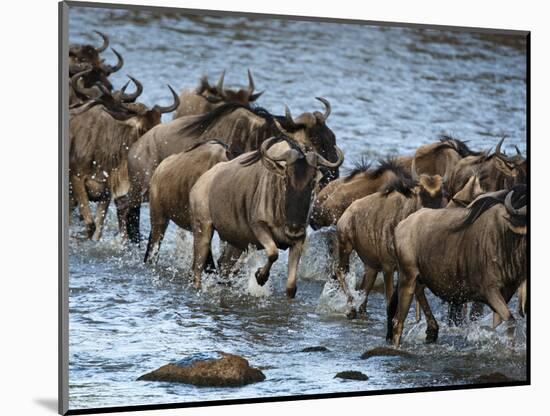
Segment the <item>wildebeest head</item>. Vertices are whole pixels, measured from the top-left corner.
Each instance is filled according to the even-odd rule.
[[[525,183],[527,172],[527,166],[526,159],[522,155],[519,148],[515,147],[516,151],[516,155],[510,157],[501,152],[501,147],[505,138],[502,138],[495,150],[495,167],[507,177],[512,178],[513,183]]]
[[[247,89],[241,89],[237,90],[227,89],[223,87],[225,71],[223,71],[216,85],[210,85],[206,75],[201,78],[200,84],[196,91],[197,94],[201,95],[210,102],[215,104],[225,102],[232,102],[247,105],[257,100],[264,92],[254,93],[255,86],[251,71],[248,69],[248,76],[249,84]]]
[[[336,162],[330,162],[315,151],[303,151],[300,146],[292,141],[279,138],[272,138],[263,142],[260,149],[261,159],[265,167],[272,172],[284,178],[285,188],[284,204],[285,214],[285,234],[291,238],[301,238],[305,234],[312,197],[318,178],[318,170],[322,167],[334,169],[339,167],[344,159],[343,151],[336,147]],[[276,156],[268,156],[268,150],[272,145],[281,141],[285,140],[291,148]]]
[[[103,43],[99,48],[88,44],[74,44],[69,46],[69,62],[71,75],[75,73],[91,67],[99,67],[100,63],[99,54],[107,48],[109,44],[109,38],[104,34],[98,31],[93,31],[103,38]]]
[[[504,220],[507,227],[513,234],[524,235],[527,233],[527,186],[524,184],[519,184],[514,186],[511,190],[503,190],[487,193],[482,195],[475,200],[468,206],[469,211],[467,216],[455,230],[460,230],[467,227],[472,224],[485,212],[495,205],[499,204],[503,204],[505,208]]]
[[[104,106],[104,110],[115,119],[126,124],[135,127],[142,135],[156,125],[160,123],[162,113],[168,113],[173,111],[179,106],[179,99],[177,94],[169,84],[168,87],[173,97],[173,103],[168,106],[155,105],[150,109],[142,103],[126,103],[112,96]]]
[[[320,97],[315,97],[325,105],[325,112],[314,111],[313,113],[306,112],[294,119],[287,105],[285,108],[285,117],[275,117],[275,122],[279,130],[287,136],[299,143],[307,150],[314,150],[321,155],[328,161],[336,161],[338,157],[335,136],[332,130],[325,124],[331,112],[331,105],[327,99]],[[329,168],[327,167],[322,169],[323,175],[322,186],[334,179],[339,178],[339,173],[338,168]]]

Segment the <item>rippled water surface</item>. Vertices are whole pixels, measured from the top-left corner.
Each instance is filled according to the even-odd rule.
[[[103,241],[96,243],[72,238],[69,245],[70,297],[70,409],[80,408],[308,394],[471,383],[480,375],[497,371],[517,380],[526,378],[525,320],[519,319],[514,340],[490,328],[491,318],[488,313],[480,322],[458,329],[445,326],[445,308],[437,298],[429,297],[441,327],[437,345],[423,344],[425,321],[415,324],[412,314],[406,325],[403,348],[415,354],[414,358],[358,358],[366,349],[384,345],[385,316],[383,295],[378,290],[370,296],[367,318],[349,321],[344,316],[344,297],[327,278],[328,260],[327,231],[309,232],[307,249],[300,266],[297,298],[291,301],[284,296],[287,254],[282,252],[266,287],[257,286],[252,275],[265,258],[262,252],[251,252],[244,258],[240,275],[227,287],[215,277],[206,278],[202,292],[193,291],[190,281],[191,238],[171,225],[162,247],[160,263],[154,267],[142,265],[143,249],[124,248],[117,237],[116,214],[111,206]],[[334,108],[328,122],[346,155],[345,167],[363,155],[374,158],[388,154],[408,154],[421,144],[432,142],[443,132],[469,141],[477,149],[493,147],[501,136],[506,134],[509,151],[513,144],[526,151],[526,90],[525,43],[518,37],[444,31],[229,17],[201,17],[169,14],[72,8],[70,14],[70,42],[100,43],[91,30],[103,30],[126,61],[123,70],[113,76],[115,87],[121,88],[127,72],[145,84],[141,100],[148,105],[170,101],[167,82],[178,90],[194,86],[204,72],[214,81],[225,68],[227,86],[246,86],[246,68],[252,69],[258,90],[266,90],[258,103],[273,113],[282,114],[287,103],[296,117],[300,112],[323,109],[314,96],[327,97]],[[265,372],[266,381],[240,388],[201,388],[185,385],[135,381],[139,376],[166,363],[198,353],[220,350],[240,354]],[[334,380],[336,372],[356,369],[369,375],[368,382]],[[329,348],[327,353],[301,353],[301,348],[319,345]],[[148,205],[143,206],[142,229],[148,234]],[[349,279],[362,275],[358,262]],[[77,216],[69,233],[79,233]],[[111,52],[104,52],[107,61],[115,61]]]

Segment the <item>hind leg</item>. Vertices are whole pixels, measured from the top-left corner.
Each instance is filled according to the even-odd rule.
[[[201,274],[205,267],[209,254],[211,255],[211,241],[213,234],[213,224],[209,221],[194,222],[193,231],[194,240],[193,249],[193,265],[194,287],[199,290],[201,286]]]
[[[375,282],[378,272],[379,271],[364,264],[365,270],[361,289],[363,289],[365,293],[365,298],[360,306],[359,310],[359,314],[365,314],[367,305],[368,299],[369,294]]]
[[[416,299],[418,304],[423,311],[426,318],[427,325],[426,334],[426,342],[431,343],[435,342],[438,337],[438,332],[439,328],[425,295],[425,285],[417,284],[415,292]]]
[[[407,316],[416,288],[416,284],[418,276],[418,269],[411,267],[402,269],[399,277],[398,292],[398,298],[397,313],[393,320],[393,343],[395,347],[399,346],[403,330],[405,320]]]
[[[110,195],[107,190],[106,194],[102,200],[98,202],[96,209],[96,215],[95,222],[96,226],[95,231],[92,237],[92,241],[99,241],[101,238],[104,226],[104,222],[106,215],[111,199]]]
[[[350,256],[353,250],[353,246],[347,237],[343,234],[337,232],[337,241],[338,263],[336,269],[336,276],[343,291],[347,298],[347,302],[350,308],[349,312],[347,314],[348,318],[356,318],[357,313],[353,306],[353,297],[346,281],[345,276],[349,271]]]
[[[155,216],[153,220],[153,215],[152,214],[151,223],[151,230],[145,255],[144,262],[152,264],[157,262],[159,254],[160,247],[166,231],[169,221],[168,219],[161,215]]]
[[[228,243],[225,243],[221,254],[218,262],[220,273],[223,277],[228,277],[241,255],[243,250],[240,249]]]
[[[72,189],[74,198],[78,205],[80,214],[83,218],[85,224],[86,232],[86,237],[91,238],[95,231],[95,222],[90,209],[88,196],[87,191],[85,185],[85,181],[81,178],[74,175],[71,178]]]
[[[116,198],[114,200],[116,208],[119,233],[121,238],[124,242],[128,240],[127,227],[127,221],[129,205],[128,202],[128,196],[124,194],[124,196]]]

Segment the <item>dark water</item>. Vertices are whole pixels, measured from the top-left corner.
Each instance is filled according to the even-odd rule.
[[[382,389],[471,383],[479,375],[498,371],[516,379],[525,379],[525,320],[519,319],[514,340],[490,328],[491,316],[459,329],[445,326],[445,308],[437,298],[429,297],[441,327],[437,345],[423,344],[425,322],[415,324],[412,315],[406,325],[402,349],[415,353],[414,359],[376,358],[365,361],[357,359],[363,351],[384,344],[384,299],[379,291],[370,296],[367,318],[349,322],[344,315],[344,298],[331,281],[327,284],[328,252],[324,231],[309,234],[307,251],[300,264],[298,294],[293,302],[285,298],[286,253],[282,253],[265,288],[258,287],[252,275],[264,259],[262,252],[250,252],[243,260],[242,272],[231,287],[220,286],[215,278],[206,278],[202,292],[195,292],[190,285],[191,239],[171,225],[163,246],[159,264],[153,268],[142,265],[143,249],[125,250],[116,236],[116,219],[112,206],[103,240],[98,243],[70,240],[70,408],[79,408]],[[334,109],[328,121],[346,155],[346,166],[363,155],[370,157],[410,153],[420,144],[432,142],[442,133],[451,133],[477,149],[493,147],[502,135],[507,135],[507,150],[514,144],[526,151],[525,44],[520,39],[502,36],[307,22],[218,17],[196,17],[89,9],[70,9],[70,42],[101,43],[90,31],[96,28],[110,35],[112,45],[124,55],[125,67],[112,78],[119,89],[127,72],[144,83],[143,102],[150,105],[169,102],[168,82],[178,90],[195,86],[201,74],[208,73],[213,83],[226,68],[226,85],[246,86],[246,68],[252,69],[258,90],[267,90],[258,103],[274,113],[282,114],[287,103],[296,117],[302,111],[323,110],[315,96],[327,97]],[[224,389],[135,381],[138,376],[159,366],[193,354],[220,350],[241,354],[265,372],[267,381],[241,388]],[[333,380],[336,372],[355,369],[369,374],[368,382]],[[300,353],[301,348],[323,344],[331,351],[323,353]],[[145,205],[141,225],[147,233],[148,211]],[[349,277],[353,281],[362,274],[359,264]],[[110,52],[103,53],[109,62],[114,59]]]

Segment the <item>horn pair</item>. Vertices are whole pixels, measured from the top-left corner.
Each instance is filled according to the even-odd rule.
[[[515,209],[512,205],[512,199],[514,192],[512,189],[506,196],[504,203],[505,207],[507,211],[510,215],[519,216],[526,216],[527,212],[527,205],[525,205],[519,209]]]
[[[495,155],[500,159],[507,162],[512,163],[518,162],[518,158],[524,159],[521,153],[521,152],[517,146],[517,145],[514,146],[516,151],[516,155],[512,157],[507,156],[501,152],[501,147],[506,137],[503,137],[499,142],[496,147],[495,151]]]
[[[323,118],[323,122],[327,122],[326,121],[331,113],[331,107],[330,102],[326,99],[322,97],[314,97],[318,100],[323,103],[325,107],[325,111],[322,117]],[[285,119],[288,124],[293,127],[297,127],[297,123],[295,122],[293,118],[290,110],[288,106],[286,104],[285,107]]]
[[[277,157],[272,157],[267,155],[267,150],[274,144],[285,139],[277,138],[272,138],[263,142],[260,148],[260,152],[262,156],[267,158],[274,162],[284,161],[289,164],[293,163],[303,155],[297,150],[292,148]],[[337,159],[334,163],[329,161],[319,154],[315,152],[308,152],[306,153],[315,155],[316,160],[315,164],[329,168],[337,168],[344,162],[344,156],[343,152],[339,147],[335,146],[337,155]],[[306,154],[306,159],[310,165],[314,165],[311,162],[311,158]]]

